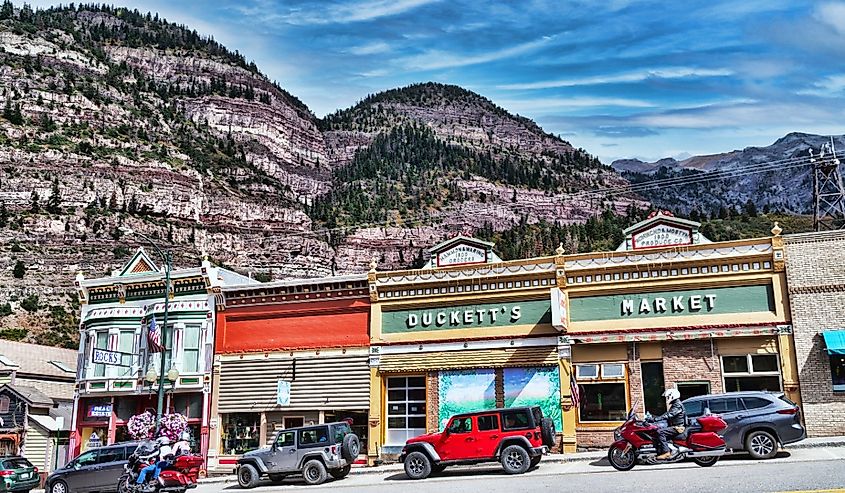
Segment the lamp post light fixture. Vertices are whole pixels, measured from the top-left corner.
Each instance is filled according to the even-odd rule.
[[[164,317],[161,332],[161,343],[162,349],[161,353],[160,368],[163,375],[167,362],[167,342],[170,281],[172,268],[172,262],[170,252],[163,252],[152,239],[143,234],[126,227],[120,227],[119,230],[125,234],[130,235],[137,235],[151,245],[164,262],[165,266],[164,309]],[[163,412],[164,397],[165,391],[164,382],[164,378],[160,378],[158,388],[156,426],[154,436],[157,436],[160,429]],[[146,375],[147,381],[153,383],[156,377],[155,372],[152,368]],[[149,379],[152,371],[153,378]],[[175,386],[175,377],[172,381]],[[178,370],[176,373],[178,379]],[[175,371],[175,368],[170,370]]]

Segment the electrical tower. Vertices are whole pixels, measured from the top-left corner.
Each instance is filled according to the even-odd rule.
[[[845,229],[845,188],[839,168],[840,161],[837,156],[833,136],[829,143],[824,144],[817,155],[813,155],[812,148],[810,152],[810,160],[813,165],[814,231]]]

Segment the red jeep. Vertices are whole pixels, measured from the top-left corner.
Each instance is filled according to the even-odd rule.
[[[412,479],[424,479],[432,473],[438,473],[450,465],[499,461],[507,474],[520,474],[537,465],[543,456],[554,445],[555,429],[552,419],[544,418],[540,407],[517,407],[474,412],[453,416],[443,432],[426,434],[408,440],[400,455],[407,476]]]

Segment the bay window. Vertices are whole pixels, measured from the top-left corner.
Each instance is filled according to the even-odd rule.
[[[200,325],[187,325],[184,330],[183,341],[182,373],[194,373],[199,371],[199,359],[201,343],[200,341],[201,331]]]
[[[135,362],[135,330],[120,330],[118,337],[118,344],[117,351],[121,352],[121,366],[116,366],[117,378],[125,378],[134,376],[133,369],[133,365]]]
[[[95,341],[94,348],[97,349],[108,350],[109,346],[108,347],[109,331],[97,331],[95,337]],[[94,377],[104,377],[106,368],[105,364],[99,363],[94,365]]]

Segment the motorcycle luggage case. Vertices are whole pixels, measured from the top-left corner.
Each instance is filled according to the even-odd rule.
[[[713,432],[697,432],[690,435],[688,442],[691,448],[696,449],[716,449],[725,447],[725,441],[717,434]]]

